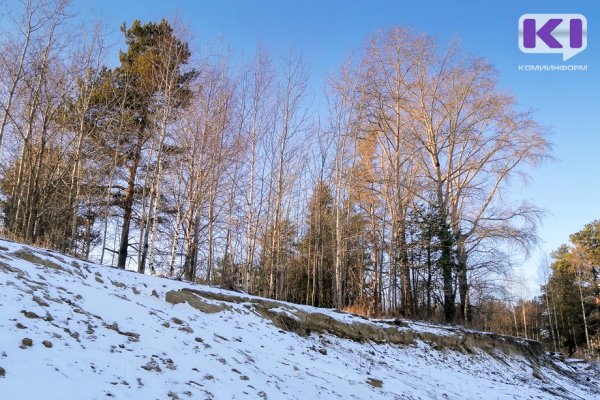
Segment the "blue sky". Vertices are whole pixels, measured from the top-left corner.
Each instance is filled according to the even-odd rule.
[[[516,198],[525,198],[546,209],[548,213],[540,227],[541,246],[524,264],[527,276],[534,279],[540,258],[568,240],[568,236],[589,222],[600,217],[600,188],[598,174],[600,143],[600,45],[595,27],[600,23],[600,3],[593,0],[531,0],[509,1],[475,0],[425,0],[421,1],[353,0],[288,1],[278,0],[166,1],[154,0],[134,1],[112,0],[75,1],[74,8],[83,16],[102,18],[115,31],[110,40],[119,45],[121,37],[117,27],[123,22],[129,23],[136,18],[145,21],[177,16],[190,27],[196,44],[213,42],[220,37],[238,53],[249,56],[259,43],[267,48],[275,58],[283,56],[291,46],[304,55],[311,72],[313,87],[318,91],[326,74],[334,72],[345,58],[362,46],[370,33],[378,29],[399,25],[408,25],[419,31],[438,36],[442,42],[458,37],[466,51],[488,58],[500,71],[500,86],[518,96],[522,108],[535,110],[536,120],[551,129],[555,161],[546,163],[531,173],[532,180],[525,186],[515,182],[511,195]],[[518,19],[524,13],[582,13],[588,19],[588,49],[565,63],[589,66],[587,72],[524,72],[517,69],[518,64],[563,64],[561,55],[523,54],[518,47]]]

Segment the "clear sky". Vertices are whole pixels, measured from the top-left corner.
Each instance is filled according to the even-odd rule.
[[[600,150],[600,54],[600,35],[595,28],[600,25],[600,2],[595,0],[516,0],[503,1],[481,0],[423,0],[419,1],[383,0],[295,0],[212,0],[208,1],[124,0],[75,0],[74,7],[81,15],[100,18],[115,30],[110,39],[120,46],[119,24],[137,19],[145,21],[178,16],[191,30],[196,44],[209,43],[221,38],[240,54],[251,55],[259,43],[267,48],[276,58],[285,54],[291,46],[303,54],[311,70],[314,88],[318,91],[326,74],[335,71],[346,57],[361,47],[370,33],[378,29],[399,25],[408,25],[419,31],[438,36],[443,41],[458,37],[466,50],[489,59],[500,71],[500,86],[518,96],[522,108],[534,108],[537,121],[551,130],[555,161],[547,163],[531,173],[532,180],[525,187],[516,182],[511,196],[528,199],[548,211],[539,231],[542,241],[539,249],[523,264],[527,276],[534,280],[540,258],[567,241],[569,235],[600,216],[599,154]],[[587,72],[524,72],[517,69],[518,64],[563,64],[561,55],[524,54],[518,48],[518,19],[524,13],[581,13],[588,19],[588,49],[564,63],[589,66]]]

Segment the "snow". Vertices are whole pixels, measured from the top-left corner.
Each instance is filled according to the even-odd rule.
[[[278,328],[254,311],[251,301],[259,298],[206,286],[148,276],[93,264],[59,254],[0,239],[0,365],[6,372],[0,379],[0,399],[212,399],[475,399],[545,399],[549,398],[600,399],[597,367],[584,362],[549,357],[544,363],[516,355],[498,354],[477,350],[471,353],[442,349],[420,340],[411,345],[360,343],[328,334],[313,333],[305,337]],[[237,302],[230,302],[221,312],[203,313],[185,303],[173,305],[165,301],[166,292],[184,288],[242,298]],[[316,309],[282,302],[269,310],[297,320],[297,312],[320,313],[348,324],[359,323],[390,328],[393,321],[372,321],[331,310]],[[402,321],[408,325],[393,328],[440,336],[462,335],[464,330],[432,324]],[[204,303],[221,306],[224,302],[202,297]],[[31,338],[33,346],[22,345],[23,338]],[[42,341],[51,341],[52,347],[43,346]]]

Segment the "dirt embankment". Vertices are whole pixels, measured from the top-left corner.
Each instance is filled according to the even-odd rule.
[[[478,349],[493,355],[500,353],[508,355],[519,355],[533,360],[536,364],[544,361],[545,354],[539,342],[494,334],[470,331],[459,327],[437,327],[432,331],[411,329],[409,325],[398,320],[387,322],[373,322],[360,317],[339,319],[321,312],[309,312],[304,309],[288,303],[239,295],[232,295],[192,289],[169,291],[166,295],[166,301],[175,304],[186,302],[200,311],[206,313],[214,313],[233,309],[230,304],[241,304],[247,309],[258,314],[280,329],[303,336],[313,333],[327,333],[343,338],[361,342],[387,343],[404,346],[413,345],[419,340],[427,343],[437,350],[452,350],[470,354]]]

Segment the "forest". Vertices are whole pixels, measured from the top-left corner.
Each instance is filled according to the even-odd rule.
[[[543,209],[515,197],[510,190],[528,180],[528,172],[553,156],[547,130],[514,96],[499,87],[497,70],[485,59],[468,54],[455,42],[446,43],[402,26],[375,32],[331,75],[324,78],[316,94],[308,63],[295,51],[277,57],[258,45],[252,57],[242,57],[225,47],[196,43],[180,21],[131,21],[120,26],[124,48],[106,45],[106,29],[100,24],[80,24],[64,0],[23,0],[5,19],[0,38],[0,199],[2,236],[136,272],[215,285],[267,297],[320,307],[337,308],[368,316],[391,316],[451,323],[542,341],[548,349],[597,357],[600,346],[600,221],[593,221],[571,236],[571,244],[560,247],[541,269],[540,295],[530,299],[514,271],[516,256],[535,248]]]

